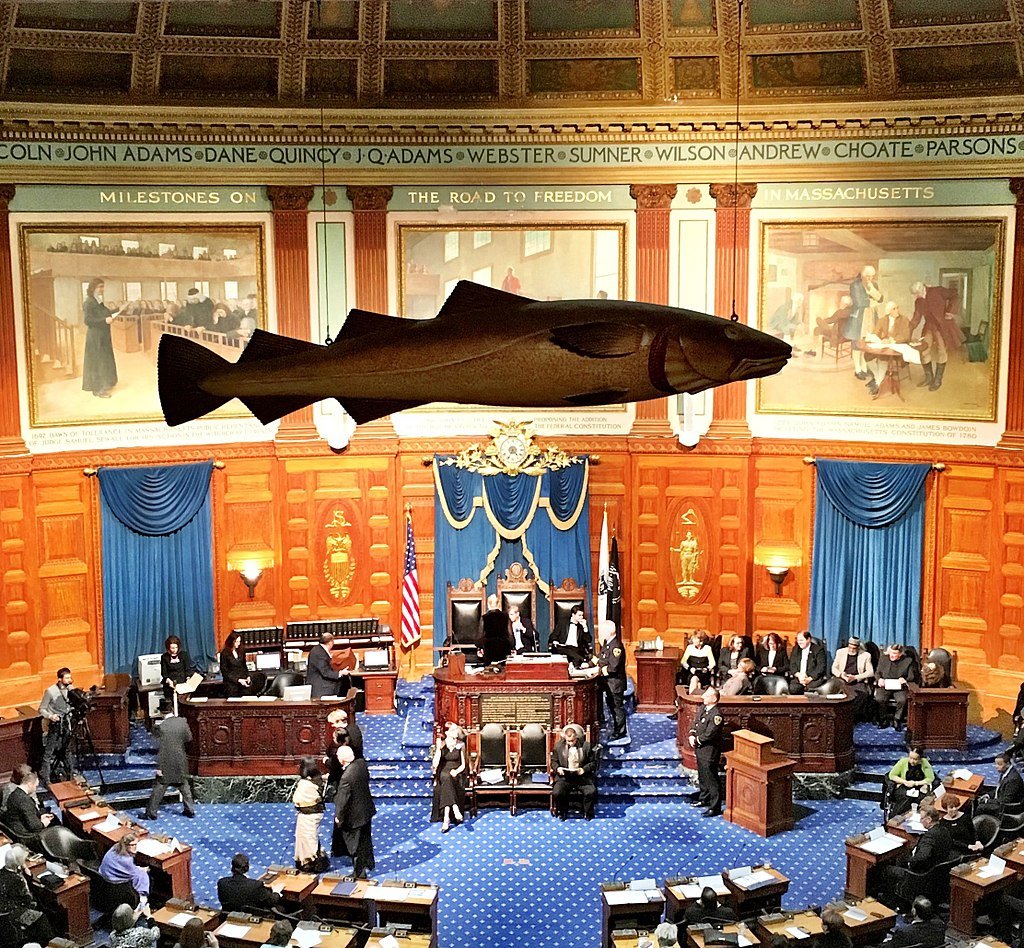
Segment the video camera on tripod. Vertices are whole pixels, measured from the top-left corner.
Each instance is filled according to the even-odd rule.
[[[68,690],[67,700],[70,708],[71,727],[75,726],[86,719],[94,703],[96,694],[96,685],[88,691],[76,688]]]

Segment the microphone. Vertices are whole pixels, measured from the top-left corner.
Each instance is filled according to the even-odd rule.
[[[612,881],[608,884],[612,887],[618,887],[625,888],[625,883],[617,881],[617,877],[634,861],[639,854],[638,852],[635,852],[621,864],[617,868],[611,877]]]

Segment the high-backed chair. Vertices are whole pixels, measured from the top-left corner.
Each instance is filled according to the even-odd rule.
[[[868,641],[863,643],[863,647],[870,655],[872,663],[872,668],[877,671],[881,654],[879,646],[874,641]]]
[[[95,862],[98,856],[96,844],[91,840],[83,839],[66,827],[59,825],[54,825],[45,828],[39,835],[40,850],[50,859],[57,861]]]
[[[486,589],[477,586],[471,579],[462,578],[454,588],[449,582],[447,587],[448,617],[447,644],[453,646],[466,646],[475,645],[481,635],[482,619],[485,609]]]
[[[949,686],[955,681],[956,675],[955,663],[956,663],[955,653],[951,653],[945,648],[938,647],[930,650],[927,656],[927,661],[935,664],[942,668],[945,676],[944,685]]]
[[[479,805],[495,800],[506,800],[510,812],[512,811],[515,780],[510,754],[509,735],[504,726],[496,723],[488,723],[478,730],[472,730],[467,734],[468,749],[470,754],[468,787],[471,811],[476,815]],[[502,779],[493,782],[482,779],[484,771],[499,771]]]
[[[285,688],[304,684],[305,680],[304,676],[298,672],[288,671],[280,671],[273,678],[269,680],[264,690],[264,694],[279,698],[283,698]]]
[[[520,563],[514,562],[504,572],[504,576],[497,579],[497,592],[499,596],[502,610],[506,612],[513,605],[517,606],[521,615],[529,618],[536,629],[536,598],[537,582],[535,577],[529,577],[527,569]]]
[[[972,820],[978,841],[982,843],[983,853],[988,854],[994,849],[1000,835],[1000,819],[992,814],[979,814],[974,816]]]
[[[578,585],[574,579],[566,578],[558,587],[551,583],[550,592],[550,605],[551,631],[558,627],[563,617],[567,620],[574,606],[581,605],[588,614],[587,603],[586,587]],[[595,624],[591,622],[591,627]]]
[[[753,687],[753,693],[758,695],[775,696],[787,695],[789,692],[789,687],[787,679],[781,675],[772,674],[759,676],[755,679]]]
[[[552,808],[552,779],[550,771],[550,754],[552,743],[550,731],[539,723],[530,723],[523,727],[519,736],[519,750],[516,762],[512,812],[516,814],[520,802],[530,802],[537,800],[547,804],[548,808]]]

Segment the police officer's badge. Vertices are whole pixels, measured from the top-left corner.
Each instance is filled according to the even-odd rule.
[[[613,649],[613,654],[616,658],[622,654],[622,650],[617,647]]]
[[[715,725],[720,725],[723,723],[723,719],[720,715],[716,715],[715,718],[715,722],[714,720]]]

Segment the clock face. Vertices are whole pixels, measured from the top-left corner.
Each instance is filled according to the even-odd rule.
[[[526,458],[526,445],[523,439],[516,437],[506,437],[498,448],[498,456],[505,465],[510,468],[515,468]]]

